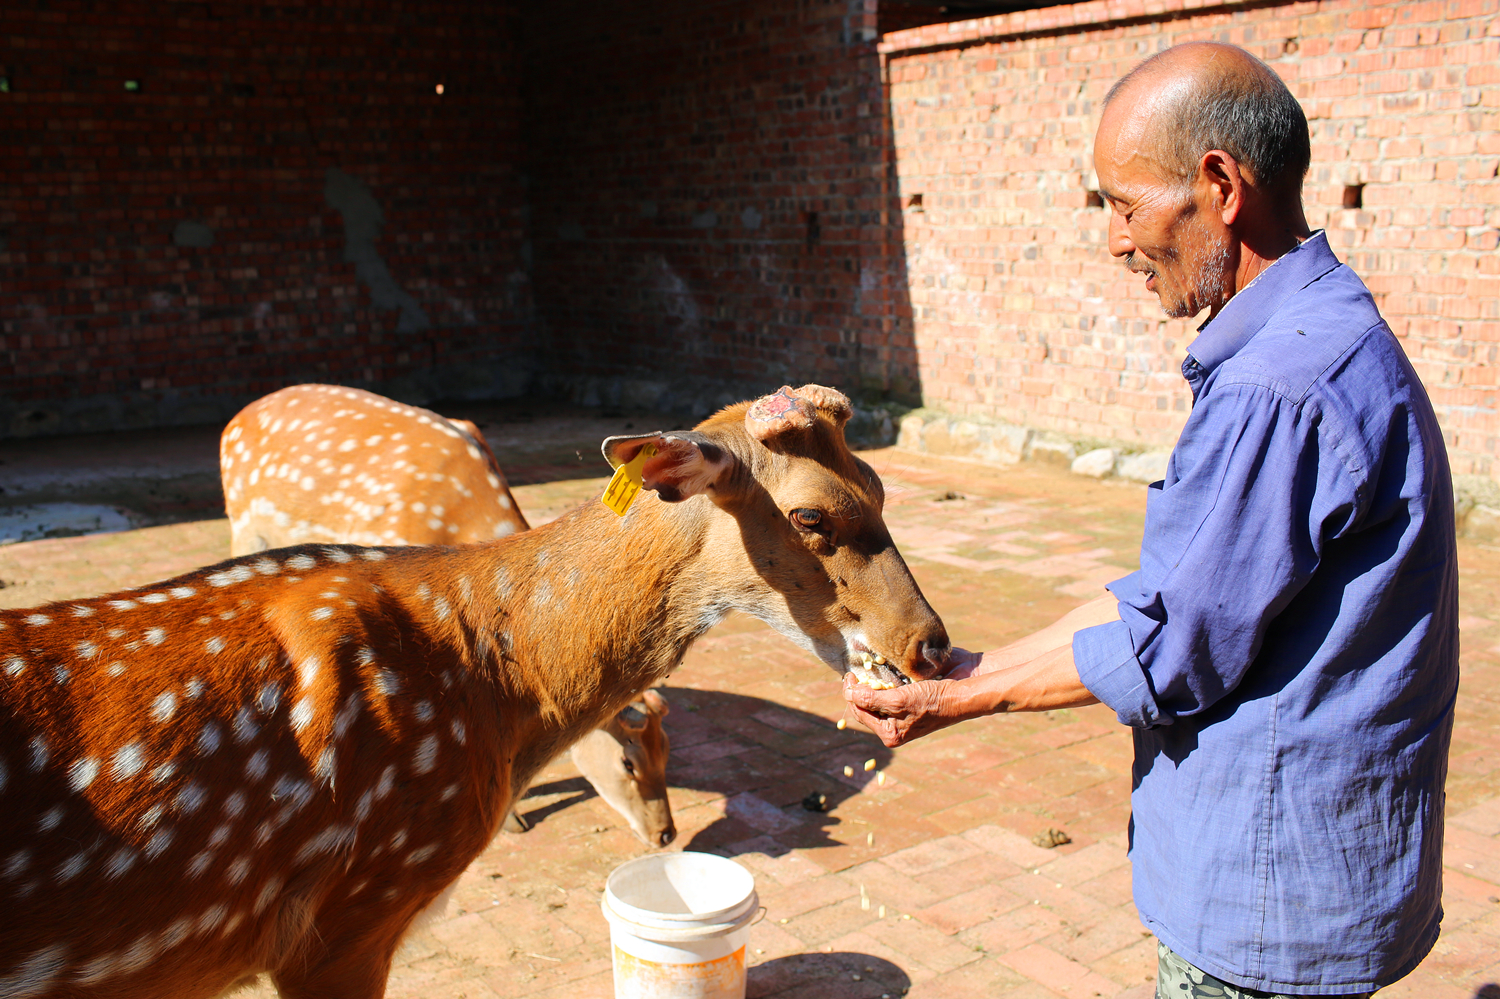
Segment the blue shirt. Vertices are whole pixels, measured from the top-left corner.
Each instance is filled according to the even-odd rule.
[[[1366,992],[1411,972],[1434,944],[1439,931],[1445,776],[1458,679],[1457,582],[1452,486],[1441,431],[1420,381],[1359,277],[1335,258],[1320,232],[1268,268],[1203,327],[1183,367],[1195,404],[1161,481],[1149,487],[1139,570],[1111,584],[1121,620],[1076,633],[1072,649],[1084,685],[1134,730],[1131,850],[1135,903],[1145,924],[1168,946],[1200,969],[1242,987],[1298,994]]]

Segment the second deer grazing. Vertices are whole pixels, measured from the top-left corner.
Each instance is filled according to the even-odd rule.
[[[645,492],[622,517],[594,502],[536,530],[465,548],[306,546],[242,557],[139,590],[0,613],[0,941],[0,993],[8,997],[208,997],[264,971],[287,999],[375,999],[383,994],[393,952],[415,917],[440,897],[492,838],[513,800],[543,765],[676,666],[693,640],[733,609],[758,616],[841,672],[875,654],[906,680],[932,677],[947,663],[949,639],[894,547],[881,515],[882,483],[843,441],[849,403],[839,393],[809,385],[729,408],[691,430],[606,440],[613,464],[638,459]]]
[[[248,405],[227,424],[220,439],[220,465],[227,517],[232,525],[231,554],[238,555],[310,542],[367,544],[438,545],[489,540],[529,529],[499,464],[477,426],[358,389],[306,383],[283,388]],[[584,777],[642,841],[653,848],[669,845],[676,836],[665,784],[668,741],[660,725],[666,702],[655,694],[652,701],[638,701],[572,747],[570,755]],[[503,827],[510,832],[525,832],[527,825],[512,810]]]

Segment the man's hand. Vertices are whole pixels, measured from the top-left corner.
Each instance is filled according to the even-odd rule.
[[[958,689],[964,681],[947,678],[917,682],[886,690],[877,690],[861,684],[849,673],[844,678],[844,696],[854,719],[876,734],[885,746],[893,748],[973,716]],[[960,664],[966,677],[973,665]]]

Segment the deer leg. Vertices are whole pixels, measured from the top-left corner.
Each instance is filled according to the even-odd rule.
[[[502,827],[505,832],[518,834],[529,831],[530,827],[529,823],[523,818],[512,808],[507,814]]]

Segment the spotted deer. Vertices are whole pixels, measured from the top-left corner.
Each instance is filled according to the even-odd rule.
[[[264,971],[287,999],[372,999],[383,994],[393,952],[415,917],[435,902],[489,842],[517,794],[546,762],[678,665],[691,642],[733,609],[756,615],[841,673],[874,652],[906,680],[930,678],[947,664],[949,638],[900,557],[883,522],[881,480],[843,441],[850,406],[837,391],[806,385],[727,408],[691,430],[607,438],[605,456],[637,471],[643,491],[622,515],[593,502],[537,529],[487,543],[455,547],[307,545],[241,557],[139,589],[0,614],[0,996],[37,997],[209,997]]]
[[[310,542],[371,545],[456,544],[489,540],[528,529],[497,461],[477,427],[469,421],[454,420],[362,390],[307,383],[282,389],[252,403],[232,418],[220,438],[220,466],[234,556]]]
[[[232,528],[231,554],[240,555],[313,541],[326,543],[431,545],[477,542],[526,530],[530,527],[511,493],[500,465],[476,426],[364,391],[335,386],[311,384],[287,387],[257,400],[238,413],[220,435],[220,464],[226,512]],[[668,846],[676,836],[665,784],[668,743],[659,718],[665,714],[665,701],[656,695],[628,706],[569,750],[575,765],[604,800],[625,818],[634,833],[650,847]],[[503,825],[508,832],[524,832],[528,826],[513,810]]]

